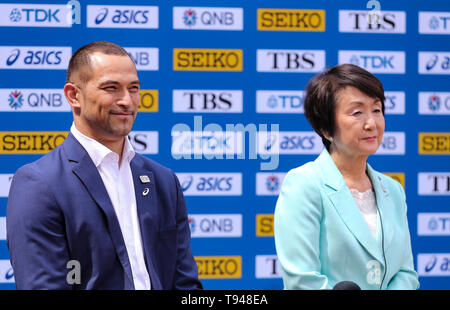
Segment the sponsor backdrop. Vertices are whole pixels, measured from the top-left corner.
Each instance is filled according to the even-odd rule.
[[[286,172],[316,158],[323,148],[320,140],[306,121],[303,110],[304,87],[313,74],[340,63],[354,63],[376,74],[384,84],[386,92],[386,132],[380,150],[368,160],[376,169],[393,177],[405,187],[415,266],[419,274],[422,289],[450,289],[450,4],[446,1],[386,1],[382,0],[298,1],[277,0],[257,1],[150,1],[81,0],[77,1],[2,1],[0,5],[0,263],[0,289],[14,289],[14,275],[10,265],[6,242],[5,221],[7,197],[12,176],[17,169],[52,150],[64,140],[72,123],[72,116],[62,90],[69,58],[78,47],[95,40],[113,41],[125,47],[136,62],[142,85],[140,112],[129,138],[137,151],[173,169],[177,174],[183,187],[189,213],[193,249],[205,289],[283,289],[273,238],[273,210]]]

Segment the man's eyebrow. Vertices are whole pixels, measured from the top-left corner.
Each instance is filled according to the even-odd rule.
[[[116,85],[121,84],[117,81],[113,80],[106,80],[108,81],[101,82],[99,86],[101,87],[105,85]],[[130,84],[136,84],[140,85],[140,81],[138,80],[133,80],[135,81],[131,81]]]

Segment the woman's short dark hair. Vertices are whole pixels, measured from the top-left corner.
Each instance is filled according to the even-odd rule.
[[[316,74],[308,83],[306,87],[306,94],[304,102],[304,113],[315,132],[322,138],[322,141],[329,152],[330,143],[324,136],[324,132],[333,138],[335,129],[335,107],[337,103],[337,94],[347,86],[353,86],[371,98],[376,98],[380,100],[382,104],[382,112],[384,116],[384,104],[385,98],[383,85],[374,75],[362,68],[351,64],[341,64],[326,70],[322,73]]]

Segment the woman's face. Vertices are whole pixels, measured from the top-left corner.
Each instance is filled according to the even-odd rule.
[[[356,88],[348,85],[337,94],[337,104],[335,108],[335,135],[334,133],[331,152],[338,152],[343,155],[352,156],[367,156],[376,152],[382,141],[385,127],[385,123],[384,116],[382,112],[382,102],[377,98],[371,98]]]

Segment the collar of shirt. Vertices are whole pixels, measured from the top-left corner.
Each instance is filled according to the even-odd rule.
[[[70,130],[73,135],[88,153],[93,162],[97,168],[107,156],[115,155],[118,161],[119,155],[108,148],[94,139],[88,137],[80,132],[73,123]],[[128,138],[125,138],[124,149],[123,147],[122,164],[126,160],[129,164],[135,155],[135,152]]]

